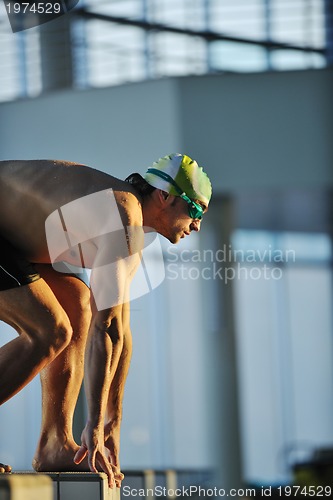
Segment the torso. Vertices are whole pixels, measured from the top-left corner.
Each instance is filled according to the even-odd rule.
[[[31,262],[49,263],[50,259],[45,232],[45,221],[50,214],[72,201],[100,191],[107,190],[114,194],[122,221],[126,225],[130,225],[132,220],[136,226],[142,224],[142,215],[141,206],[132,187],[127,183],[105,173],[86,166],[62,161],[42,160],[30,160],[26,161],[0,161],[0,233],[24,254]]]

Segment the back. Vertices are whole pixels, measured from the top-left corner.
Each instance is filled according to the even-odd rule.
[[[50,262],[45,233],[45,221],[52,212],[72,201],[87,195],[110,188],[114,191],[117,201],[134,194],[133,189],[129,184],[105,173],[86,166],[64,161],[44,160],[34,160],[22,161],[0,161],[0,233],[25,254],[28,259],[35,262]]]

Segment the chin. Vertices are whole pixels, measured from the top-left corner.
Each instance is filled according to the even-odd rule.
[[[165,232],[159,232],[159,234],[160,234],[166,238],[170,243],[175,244],[179,243],[180,240],[183,233],[179,233],[179,232],[172,234]]]
[[[163,235],[170,243],[175,244],[177,244],[179,242],[180,238],[180,236],[176,235],[178,236],[172,236],[163,234],[165,235]]]
[[[181,239],[181,235],[179,234],[175,235],[172,239],[171,237],[169,240],[171,243],[175,244],[179,243]]]

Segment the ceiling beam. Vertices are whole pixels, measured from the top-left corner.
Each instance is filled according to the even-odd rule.
[[[146,31],[153,31],[166,32],[202,38],[203,39],[209,42],[220,41],[226,41],[259,46],[271,50],[292,50],[304,52],[319,53],[317,54],[326,55],[325,49],[284,43],[267,40],[257,40],[233,36],[226,35],[219,33],[205,30],[200,31],[170,26],[159,23],[152,23],[144,20],[140,20],[103,14],[91,11],[84,8],[79,8],[71,11],[71,15],[78,16],[88,20],[97,20],[140,28]]]

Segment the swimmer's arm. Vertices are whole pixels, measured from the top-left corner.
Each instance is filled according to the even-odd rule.
[[[88,408],[88,420],[82,435],[82,445],[75,458],[75,462],[79,464],[87,454],[90,470],[95,473],[98,465],[108,476],[110,484],[114,484],[114,476],[119,481],[118,471],[112,467],[104,451],[104,417],[109,414],[108,400],[115,401],[116,382],[111,390],[111,383],[117,371],[117,378],[122,387],[119,398],[116,398],[117,409],[115,414],[121,415],[122,396],[129,362],[120,357],[125,341],[128,346],[129,332],[129,290],[130,282],[140,262],[140,250],[142,246],[142,229],[138,231],[134,229],[127,228],[127,245],[117,245],[117,249],[121,251],[121,257],[114,258],[113,247],[110,243],[110,234],[101,240],[100,244],[91,274],[92,318],[88,339],[85,358],[85,386]]]
[[[108,275],[107,279],[111,279],[113,291],[117,293],[113,296],[114,305],[99,311],[92,296],[92,308],[93,314],[88,339],[85,358],[85,387],[88,409],[88,420],[82,435],[82,445],[75,458],[75,462],[79,464],[87,454],[90,470],[97,473],[97,468],[101,469],[108,475],[109,485],[114,484],[114,475],[110,464],[104,452],[104,419],[112,380],[114,376],[121,356],[123,341],[123,306],[125,299],[128,295],[125,291],[128,285],[127,273],[128,268],[123,258],[112,265],[112,276]],[[92,291],[96,288],[96,278],[99,282],[98,299],[103,300],[103,287],[107,293],[107,284],[98,275],[100,269],[97,262],[92,272],[91,279],[93,284]]]
[[[120,432],[121,426],[123,401],[125,385],[129,369],[132,352],[132,337],[130,327],[130,312],[129,301],[123,307],[123,342],[121,355],[113,378],[112,379],[107,405],[105,419],[105,444],[112,464],[120,471],[120,463],[119,459],[120,447]],[[123,479],[122,474],[120,479]]]

